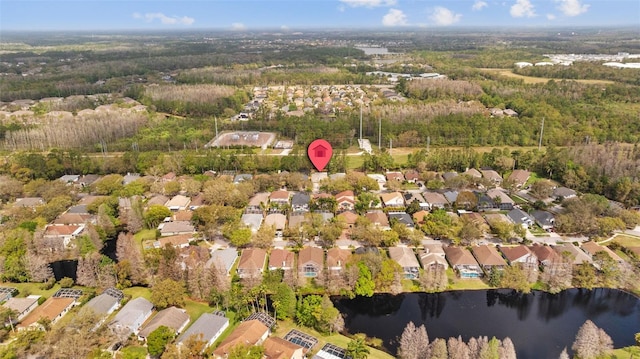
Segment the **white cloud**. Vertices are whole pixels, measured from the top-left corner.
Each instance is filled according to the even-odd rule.
[[[290,30],[289,26],[285,25],[282,25],[280,28],[281,30],[286,31]]]
[[[234,22],[236,23],[232,23],[231,28],[232,30],[237,31],[243,31],[247,29],[247,28],[244,24],[239,22]]]
[[[564,15],[572,17],[579,15],[588,11],[590,5],[586,4],[581,4],[580,0],[554,0],[560,4],[558,8]]]
[[[390,9],[388,13],[383,16],[382,23],[383,25],[388,27],[397,26],[402,26],[407,25],[406,15],[401,10],[395,9]]]
[[[547,20],[555,20],[556,16],[553,14],[550,13],[546,15]]]
[[[476,0],[473,5],[472,8],[473,11],[479,11],[484,8],[488,6],[487,2],[480,0]]]
[[[159,12],[153,13],[146,13],[143,15],[137,12],[132,15],[134,19],[143,19],[147,22],[153,22],[154,20],[158,20],[164,25],[192,25],[195,21],[195,19],[187,16],[181,16],[183,17],[175,16],[168,16],[164,14]]]
[[[450,10],[444,7],[436,6],[432,14],[429,18],[434,24],[441,26],[446,26],[451,25],[458,22],[462,18],[462,14],[457,14]]]
[[[510,11],[511,16],[516,18],[525,17],[534,17],[536,16],[534,7],[529,0],[516,0],[516,3],[511,6]]]
[[[396,4],[398,0],[339,0],[340,2],[345,4],[351,7],[366,7],[371,8],[383,6],[392,6]]]

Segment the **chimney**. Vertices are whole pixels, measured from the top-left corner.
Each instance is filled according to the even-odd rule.
[[[282,268],[286,267],[285,266],[285,262],[283,259],[282,264]]]

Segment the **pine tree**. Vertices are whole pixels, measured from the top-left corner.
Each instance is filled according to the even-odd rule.
[[[400,339],[400,346],[398,352],[399,357],[403,359],[419,359],[428,357],[429,341],[426,329],[423,324],[417,328],[412,321],[407,324]]]

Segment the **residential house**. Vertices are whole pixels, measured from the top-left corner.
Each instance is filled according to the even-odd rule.
[[[193,234],[182,234],[180,235],[166,236],[158,239],[158,248],[164,248],[168,245],[175,248],[185,248],[189,246],[191,242],[195,239]]]
[[[38,306],[39,295],[31,295],[25,298],[17,298],[13,297],[9,299],[1,305],[5,308],[13,310],[18,314],[14,317],[12,316],[12,322],[18,322],[22,320]]]
[[[279,190],[272,192],[269,197],[269,201],[271,205],[284,206],[289,205],[290,195],[289,191],[283,190]]]
[[[189,210],[193,211],[202,206],[205,204],[205,198],[204,194],[201,192],[192,197],[189,206]]]
[[[625,261],[621,257],[609,248],[605,246],[600,245],[592,241],[588,241],[581,244],[581,248],[593,259],[596,254],[600,252],[604,252],[613,260],[618,263],[622,263]]]
[[[407,247],[389,247],[389,257],[396,262],[402,267],[403,271],[404,277],[408,279],[417,279],[419,276],[419,271],[420,265],[413,250]]]
[[[329,178],[327,173],[325,172],[315,172],[311,174],[311,180],[312,184],[319,184],[323,181]]]
[[[420,178],[419,172],[417,170],[409,169],[411,170],[407,170],[404,175],[407,182],[416,183]]]
[[[423,195],[417,192],[405,192],[403,194],[405,201],[406,205],[408,206],[414,202],[416,200],[418,204],[421,209],[426,210],[430,209],[429,204],[426,200]]]
[[[275,236],[282,237],[285,229],[287,219],[285,215],[281,213],[272,213],[267,215],[265,219],[264,225],[273,227],[275,230]]]
[[[119,308],[124,295],[121,291],[114,288],[108,288],[101,294],[96,296],[90,300],[84,305],[83,309],[88,308],[100,317],[105,318]]]
[[[257,213],[262,214],[267,207],[269,200],[270,193],[266,192],[260,192],[251,197],[246,208],[245,213]]]
[[[171,222],[164,222],[159,224],[158,228],[161,236],[169,236],[185,234],[192,234],[196,232],[195,228],[191,222],[187,221],[175,221]]]
[[[234,184],[238,184],[242,182],[249,181],[250,181],[253,179],[253,175],[251,174],[238,174],[234,176],[233,181]]]
[[[577,196],[577,194],[575,190],[565,187],[558,187],[554,189],[553,193],[553,197],[556,199],[568,199],[573,198]]]
[[[87,187],[91,185],[99,179],[101,179],[99,175],[92,174],[89,174],[81,176],[77,182],[78,185],[83,188]]]
[[[303,348],[299,345],[297,345],[281,338],[272,336],[267,338],[263,343],[264,351],[264,355],[265,359],[304,359]]]
[[[146,299],[141,297],[138,297],[131,300],[123,306],[123,307],[116,315],[109,325],[113,331],[128,335],[128,334],[137,333],[144,322],[151,316],[153,309],[153,304]]]
[[[174,181],[177,179],[177,175],[173,172],[168,172],[167,174],[163,175],[160,179],[161,182],[165,183],[169,182]]]
[[[169,208],[169,210],[174,211],[183,211],[189,208],[189,203],[190,205],[191,200],[189,197],[182,195],[178,194],[173,197],[164,204],[165,207]]]
[[[452,190],[448,190],[444,192],[443,191],[443,195],[447,200],[450,204],[456,203],[459,193],[458,191]]]
[[[556,252],[552,247],[546,245],[542,245],[535,243],[528,247],[531,251],[537,258],[539,264],[543,266],[547,266],[562,262],[562,256]]]
[[[87,204],[78,204],[68,208],[65,214],[84,215],[89,215],[88,206]],[[70,224],[77,224],[75,223],[67,223]]]
[[[442,174],[443,181],[447,182],[446,181],[458,176],[458,173],[454,171],[450,171],[452,172],[446,172]]]
[[[337,206],[337,212],[352,211],[355,209],[355,196],[353,191],[347,190],[348,191],[343,191],[335,195]]]
[[[75,213],[71,213],[67,212],[62,214],[55,219],[52,224],[57,225],[73,225],[78,226],[83,225],[94,222],[95,216],[87,213],[85,214]]]
[[[488,180],[495,186],[499,186],[502,184],[503,180],[502,176],[497,172],[494,170],[490,169],[486,169],[481,171],[483,177]]]
[[[382,211],[370,211],[365,214],[365,216],[373,225],[382,230],[390,230],[391,228],[386,214]]]
[[[138,337],[145,341],[152,332],[161,326],[164,326],[172,330],[176,335],[181,333],[186,327],[190,321],[189,313],[187,314],[186,310],[173,306],[160,311],[149,321],[142,327],[138,335]]]
[[[423,224],[426,220],[426,219],[430,214],[430,212],[423,210],[419,210],[421,211],[415,212],[412,216],[413,220],[415,224]]]
[[[80,177],[79,175],[62,175],[58,180],[68,185],[71,185],[77,183]]]
[[[388,172],[384,175],[386,175],[386,178],[387,182],[394,181],[401,182],[405,181],[405,179],[404,175],[400,172]]]
[[[526,170],[516,169],[510,175],[508,180],[512,181],[516,188],[520,188],[524,186],[530,176],[530,172]]]
[[[44,232],[43,237],[48,240],[56,242],[63,246],[65,248],[69,247],[71,241],[79,236],[84,230],[85,227],[83,223],[82,225],[47,225]]]
[[[560,245],[553,246],[553,248],[562,258],[566,258],[568,260],[574,265],[582,264],[584,262],[592,264],[593,262],[592,258],[588,255],[582,250],[573,244],[568,242]]]
[[[24,198],[17,198],[15,201],[14,206],[17,207],[35,208],[36,207],[45,204],[45,202],[43,198],[39,197],[26,197]]]
[[[555,223],[555,219],[554,215],[549,212],[540,210],[536,210],[531,213],[531,215],[534,219],[536,223],[544,230],[548,232],[554,231]]]
[[[464,172],[462,174],[467,176],[471,178],[477,179],[482,178],[482,173],[476,169],[475,168],[471,168],[469,169],[468,169]]]
[[[485,272],[488,273],[494,268],[501,270],[508,265],[494,246],[484,245],[480,245],[478,246],[473,246],[471,250],[478,263]]]
[[[475,193],[477,197],[477,203],[476,207],[478,211],[484,211],[495,210],[497,207],[496,203],[495,203],[493,198],[489,197],[486,193],[480,192],[475,192]]]
[[[374,179],[378,184],[380,188],[383,188],[386,184],[386,178],[384,175],[380,174],[367,174],[368,177]]]
[[[257,232],[261,226],[263,221],[263,216],[262,212],[258,212],[260,213],[246,213],[242,214],[241,218],[241,222],[246,226],[250,228],[253,233]]]
[[[359,216],[355,213],[350,211],[346,211],[341,213],[337,216],[339,218],[338,219],[342,220],[345,225],[346,228],[353,228]]]
[[[529,247],[522,245],[512,247],[502,246],[497,247],[499,250],[510,265],[512,266],[515,264],[520,263],[523,267],[532,269],[537,270],[539,262],[537,257],[535,253],[529,249]]]
[[[405,205],[404,198],[400,192],[392,192],[388,193],[384,193],[380,194],[380,196],[382,203],[385,207],[404,207]]]
[[[310,195],[304,192],[297,192],[295,193],[294,193],[291,199],[291,203],[292,211],[295,212],[307,212],[309,211],[310,199]]]
[[[521,225],[523,228],[527,229],[531,227],[534,223],[534,219],[525,212],[518,208],[514,208],[506,214],[509,219],[515,224]]]
[[[402,224],[403,224],[408,228],[415,228],[415,225],[413,221],[411,216],[405,212],[389,212],[388,215],[390,224],[391,223],[396,222]]]
[[[425,244],[424,249],[419,252],[419,257],[421,265],[424,270],[433,269],[439,267],[443,269],[447,269],[448,265],[445,254],[442,244]]]
[[[237,249],[230,246],[229,248],[214,250],[211,251],[211,256],[205,265],[206,269],[207,268],[215,267],[220,272],[229,275],[234,264],[239,257]]]
[[[464,220],[474,224],[484,232],[487,232],[489,229],[489,227],[486,220],[485,219],[480,213],[474,212],[463,211],[459,211],[459,217]]]
[[[312,247],[308,246],[301,249],[298,254],[298,271],[300,277],[312,278],[316,277],[320,275],[323,269],[324,265],[324,252],[322,248],[316,247]]]
[[[327,269],[330,275],[336,275],[340,273],[345,267],[352,254],[351,250],[338,248],[339,247],[333,247],[327,251]]]
[[[294,266],[295,254],[287,249],[276,248],[271,250],[269,257],[268,268],[270,270],[276,270],[281,269],[286,272],[292,270]]]
[[[501,210],[506,210],[508,211],[514,208],[515,203],[506,193],[499,189],[491,189],[486,192],[487,196],[491,198],[495,204],[495,207]]]
[[[247,248],[242,251],[237,269],[238,276],[241,278],[259,278],[263,273],[267,257],[267,254],[265,250],[260,248]]]
[[[191,337],[204,342],[203,351],[209,347],[216,341],[229,326],[229,319],[222,315],[208,313],[204,313],[183,333],[177,338],[176,343],[180,346],[184,345]]]
[[[249,320],[243,322],[231,333],[223,340],[213,353],[213,357],[217,359],[226,359],[231,349],[239,345],[250,346],[258,345],[262,344],[269,334],[269,328],[258,320]]]
[[[449,203],[443,194],[436,192],[431,191],[423,192],[423,195],[427,204],[427,207],[431,210],[439,209],[443,209],[447,207]]]
[[[25,316],[17,327],[19,330],[30,329],[41,329],[39,322],[42,318],[48,320],[51,324],[55,324],[60,319],[72,308],[75,303],[75,299],[73,298],[49,297],[42,305],[38,306]]]
[[[141,178],[140,175],[141,174],[133,173],[127,173],[123,178],[122,184],[125,185],[126,185]]]
[[[170,201],[170,198],[164,195],[158,194],[159,195],[155,195],[149,199],[146,203],[147,208],[154,205],[160,205],[165,206],[166,203]],[[128,207],[126,203],[125,202],[123,207],[127,208],[131,208],[131,199],[129,199]]]
[[[303,225],[309,221],[309,217],[308,217],[302,212],[298,212],[296,213],[292,213],[289,215],[288,224],[289,229],[298,229],[302,227]]]
[[[444,248],[446,258],[452,268],[457,271],[461,278],[478,278],[482,276],[482,271],[478,263],[472,254],[467,249],[462,247],[449,246]]]

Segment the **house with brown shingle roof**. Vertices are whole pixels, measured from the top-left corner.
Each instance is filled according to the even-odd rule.
[[[75,302],[74,298],[51,297],[41,305],[37,307],[27,315],[17,327],[19,329],[39,328],[38,320],[47,319],[53,324],[54,324],[61,318],[71,309]]]
[[[588,255],[582,250],[573,244],[569,242],[553,246],[553,248],[560,256],[565,257],[569,259],[573,265],[577,265],[586,262],[592,264],[593,262],[592,258]]]
[[[310,247],[308,246],[301,249],[298,254],[298,268],[299,276],[308,278],[312,278],[316,277],[320,275],[323,269],[324,265],[324,252],[322,248],[316,247]]]
[[[405,205],[404,198],[400,192],[392,192],[388,193],[384,193],[380,194],[380,197],[382,202],[385,207],[404,207]]]
[[[303,347],[299,346],[281,338],[272,336],[266,339],[263,344],[264,349],[264,353],[265,359],[304,359]]]
[[[166,236],[158,239],[158,244],[159,248],[164,248],[168,245],[177,248],[185,248],[189,246],[190,242],[194,240],[193,234],[182,234],[180,235]]]
[[[411,279],[415,279],[419,277],[419,271],[420,265],[413,250],[407,247],[389,247],[389,257],[396,262],[403,268],[404,278]]]
[[[285,204],[289,204],[290,193],[288,191],[284,190],[278,190],[273,192],[269,195],[269,199],[270,203]]]
[[[424,198],[428,208],[432,210],[437,209],[443,209],[449,205],[449,203],[446,198],[442,194],[437,192],[428,191],[423,193]]]
[[[44,233],[44,238],[50,240],[59,241],[64,247],[68,247],[70,243],[73,239],[78,237],[83,231],[85,227],[84,225],[46,225]]]
[[[350,211],[346,211],[337,215],[337,218],[343,221],[345,225],[346,228],[352,228],[355,224],[359,216],[355,213]]]
[[[476,169],[475,168],[472,168],[468,169],[464,172],[461,174],[473,178],[480,178],[482,177],[482,173]]]
[[[406,181],[414,183],[418,180],[419,180],[419,175],[418,171],[414,170],[407,170],[404,175],[406,180]]]
[[[176,336],[180,334],[186,327],[190,320],[189,314],[187,314],[186,310],[173,306],[160,311],[148,322],[143,326],[138,335],[138,337],[145,341],[152,332],[161,326],[165,326],[172,330]]]
[[[452,268],[457,271],[461,278],[477,278],[482,276],[482,271],[478,263],[472,254],[467,249],[462,247],[449,246],[444,248],[446,258]]]
[[[293,269],[295,256],[293,252],[285,249],[276,248],[271,250],[269,258],[268,270],[274,270],[281,269],[287,271]]]
[[[241,278],[254,278],[259,277],[263,273],[267,257],[267,254],[265,250],[260,248],[246,248],[242,252],[237,270],[238,276]]]
[[[422,224],[426,221],[425,220],[430,214],[428,211],[422,210],[421,211],[415,212],[412,216],[414,223],[418,224]]]
[[[519,263],[523,265],[523,267],[537,270],[538,266],[538,259],[536,255],[526,246],[522,245],[516,246],[502,246],[498,247],[499,250],[510,265],[512,266],[515,264]]]
[[[619,255],[614,252],[609,248],[605,246],[600,245],[592,241],[582,243],[581,247],[592,259],[596,254],[600,252],[604,252],[615,261],[618,263],[623,263],[624,261]]]
[[[347,249],[342,249],[337,247],[333,247],[327,251],[327,261],[326,265],[330,275],[335,275],[342,271],[345,267],[352,254],[351,250]]]
[[[248,346],[261,345],[268,336],[270,329],[258,320],[249,320],[243,322],[228,336],[220,344],[213,353],[214,358],[221,359],[225,359],[233,348],[240,345]]]
[[[512,172],[509,177],[509,180],[513,182],[516,187],[518,188],[522,187],[526,183],[530,176],[530,172],[526,170],[517,169]]]
[[[394,181],[403,182],[405,179],[404,175],[400,172],[387,172],[386,175],[386,179],[389,183],[389,181]]]
[[[389,230],[391,229],[389,221],[387,215],[382,211],[370,211],[365,214],[365,216],[373,225],[382,230]]]
[[[544,266],[548,266],[554,264],[562,262],[562,257],[555,251],[550,246],[542,245],[535,243],[528,247],[534,255],[535,254],[539,264]]]
[[[426,244],[423,250],[419,252],[419,257],[421,265],[426,270],[430,268],[434,268],[439,266],[444,269],[448,269],[448,264],[446,260],[445,255],[444,249],[442,244]]]
[[[174,221],[170,222],[164,222],[159,224],[158,229],[160,232],[161,236],[169,236],[185,234],[192,234],[196,232],[195,228],[190,221]]]
[[[471,250],[478,263],[487,273],[494,268],[499,269],[503,269],[507,264],[506,262],[499,253],[494,246],[484,245],[480,245],[478,246],[473,246]]]
[[[355,206],[355,197],[354,192],[350,190],[346,190],[339,193],[335,195],[337,206],[337,211],[340,212],[346,211],[350,211],[354,210]]]
[[[172,211],[182,211],[187,210],[192,199],[188,197],[183,195],[179,194],[174,196],[163,205]]]
[[[493,184],[495,185],[499,185],[503,182],[503,178],[502,177],[499,173],[494,170],[489,169],[487,170],[482,170],[481,172],[483,177],[488,180]]]
[[[74,213],[64,213],[57,217],[53,222],[54,225],[82,225],[94,222],[94,216],[90,214]]]

